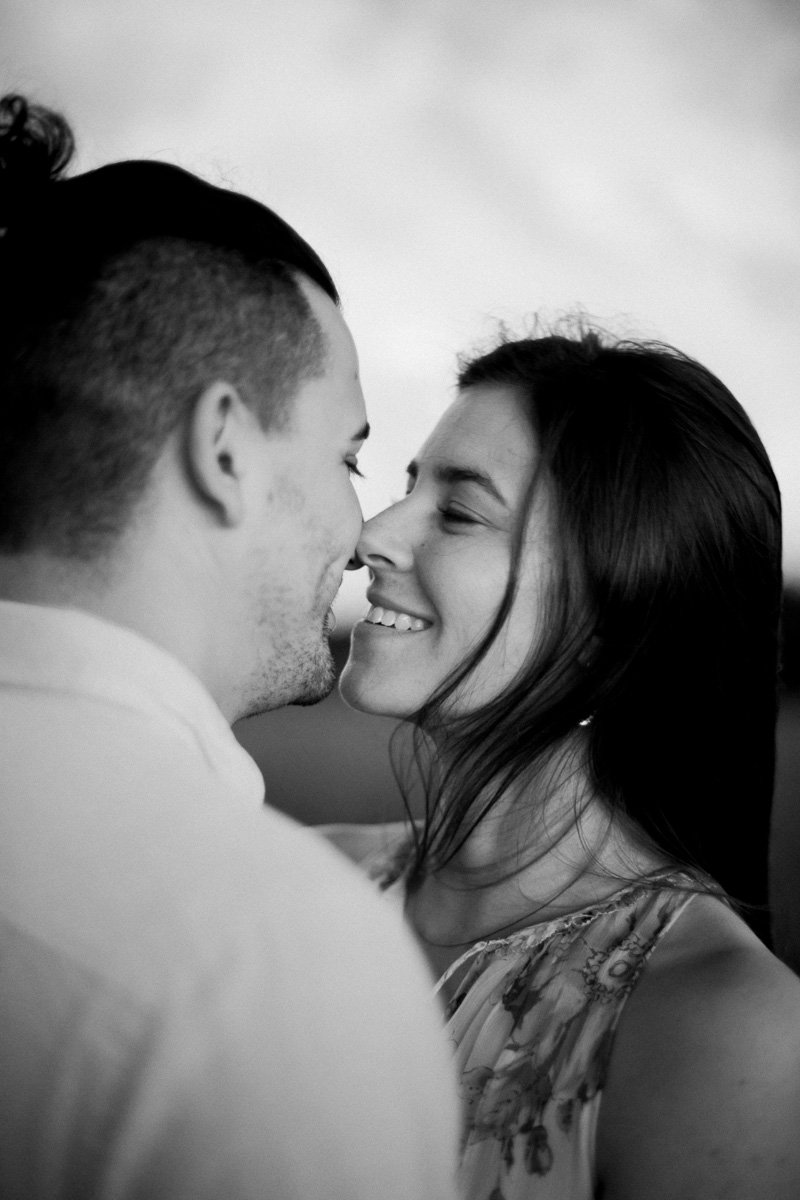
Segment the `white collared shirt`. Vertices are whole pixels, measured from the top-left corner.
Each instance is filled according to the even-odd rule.
[[[79,612],[0,601],[0,1195],[6,1200],[245,1200],[444,1200],[451,1197],[458,1118],[449,1060],[429,991],[430,980],[397,914],[320,838],[264,805],[261,775],[198,680],[178,661],[138,635]]]

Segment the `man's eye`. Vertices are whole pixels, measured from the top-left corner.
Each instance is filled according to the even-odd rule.
[[[363,472],[359,469],[357,461],[355,458],[347,458],[345,461],[348,471],[351,476],[356,476],[360,478],[364,478]]]

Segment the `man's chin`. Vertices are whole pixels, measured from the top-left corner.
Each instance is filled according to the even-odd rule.
[[[319,652],[314,659],[313,666],[310,670],[298,673],[296,694],[287,702],[294,706],[311,706],[323,700],[333,691],[336,681],[336,670],[328,639],[325,637]]]
[[[314,681],[313,685],[309,686],[308,690],[287,702],[292,706],[312,706],[324,700],[334,689],[336,681],[335,669],[331,660],[328,672],[324,679],[320,678]]]

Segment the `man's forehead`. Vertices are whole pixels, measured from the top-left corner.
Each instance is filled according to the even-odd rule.
[[[340,450],[363,441],[370,432],[363,393],[355,371],[350,364],[344,371],[340,360],[334,361],[329,354],[325,371],[304,380],[289,406],[285,432],[290,435],[297,435],[302,439],[310,436],[315,442],[326,443],[333,450]]]

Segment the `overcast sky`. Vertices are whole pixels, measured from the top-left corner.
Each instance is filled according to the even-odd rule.
[[[403,469],[450,398],[454,354],[487,340],[499,317],[520,328],[536,310],[549,318],[579,306],[618,332],[660,337],[691,353],[716,371],[745,405],[767,445],[784,492],[787,571],[800,580],[800,5],[791,0],[254,0],[130,0],[4,0],[0,15],[0,87],[19,89],[66,112],[77,131],[82,169],[121,157],[163,157],[254,195],[279,211],[318,249],[336,277],[357,343],[374,435],[362,459],[369,479],[360,489],[367,516],[403,490]],[[350,579],[340,616],[363,609],[363,582]]]

